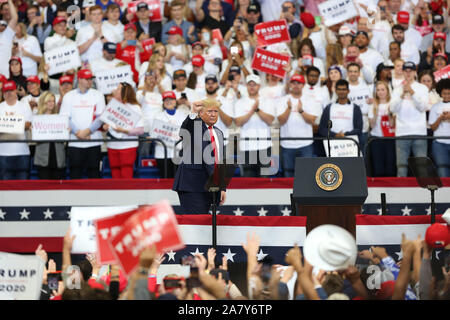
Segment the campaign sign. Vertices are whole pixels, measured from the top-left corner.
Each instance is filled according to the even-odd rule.
[[[218,28],[212,30],[212,40],[216,42],[217,44],[221,44],[223,41],[223,36],[220,29]]]
[[[334,139],[330,140],[330,147],[331,157],[358,157],[358,148],[356,144],[352,140]],[[323,139],[323,143],[326,155],[328,158],[328,141]],[[355,136],[348,136],[348,138],[352,138],[358,142],[359,142],[358,138],[355,134]]]
[[[271,44],[283,42],[287,42],[291,41],[289,30],[286,20],[281,20],[271,21],[259,23],[254,27],[254,31],[257,37],[258,42],[258,46],[266,46]]]
[[[433,73],[436,83],[440,81],[442,79],[446,79],[450,77],[450,65],[447,66]]]
[[[0,115],[0,133],[5,133],[20,134],[24,133],[25,127],[25,120],[23,116],[17,115]]]
[[[75,237],[72,248],[72,253],[95,253],[97,250],[96,231],[94,223],[94,220],[134,209],[136,206],[103,207],[101,206],[97,207],[72,207],[71,212],[71,219],[70,224],[71,230],[71,234],[76,236]]]
[[[120,127],[126,129],[131,129],[135,127],[141,117],[140,115],[115,99],[111,99],[111,100],[106,107],[104,111],[101,115],[100,118],[103,122],[108,124],[114,128]]]
[[[95,79],[96,85],[98,90],[104,94],[111,94],[113,90],[117,88],[120,83],[125,82],[130,84],[130,85],[134,86],[133,75],[130,65],[126,65],[128,66],[123,66],[114,68],[110,70],[103,70],[95,72]]]
[[[110,264],[115,262],[115,258],[113,253],[109,245],[109,240],[117,234],[122,228],[123,223],[135,213],[136,213],[136,210],[131,210],[111,216],[107,217],[101,218],[94,220],[95,231],[97,247],[97,258],[100,264]]]
[[[76,69],[81,66],[81,61],[78,49],[76,44],[70,44],[65,46],[56,48],[49,50],[44,53],[45,61],[50,67],[48,73],[50,76],[55,74],[62,73],[71,69]]]
[[[53,115],[34,115],[32,119],[32,140],[68,140],[70,136],[69,127],[69,120],[67,115],[51,114]]]
[[[359,15],[352,0],[329,0],[318,4],[318,8],[325,26],[329,27],[345,21]]]
[[[165,143],[168,148],[173,148],[176,142],[180,139],[179,134],[179,126],[174,125],[167,122],[155,119],[153,122],[152,128],[150,132],[150,136],[161,140]]]
[[[141,206],[122,226],[122,230],[109,242],[112,250],[124,273],[130,275],[139,264],[139,256],[142,251],[149,246],[154,245],[159,253],[172,250],[179,250],[185,246],[178,229],[178,225],[174,211],[167,200],[163,200],[151,206]]]
[[[127,6],[128,8],[128,12],[135,14],[137,10],[137,5],[142,2],[143,2],[147,3],[149,10],[149,17],[151,21],[158,22],[162,20],[161,11],[161,1],[159,0],[145,0],[141,1],[137,1],[129,2]]]
[[[1,252],[0,253],[0,300],[39,300],[41,291],[42,281],[45,263],[42,259],[34,255],[19,255]]]
[[[426,25],[428,26],[415,26],[415,29],[420,32],[421,36],[423,37],[433,32],[432,26],[430,25]]]
[[[283,68],[290,63],[290,57],[287,55],[277,53],[262,49],[263,48],[256,48],[253,59],[251,67],[256,70],[274,75],[280,78],[284,78],[287,71]]]
[[[152,47],[156,42],[155,43],[155,38],[150,38],[141,41],[141,44],[144,50],[150,55],[152,54]]]
[[[395,135],[395,128],[392,128],[390,123],[389,116],[387,115],[382,115],[380,121],[381,119],[381,126],[382,132],[384,137],[394,137]]]

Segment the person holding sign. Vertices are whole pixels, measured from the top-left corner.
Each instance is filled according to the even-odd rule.
[[[172,190],[176,191],[178,194],[183,214],[207,214],[212,203],[213,195],[205,190],[205,185],[214,170],[214,164],[222,163],[224,154],[223,137],[222,131],[215,126],[219,115],[218,109],[219,105],[219,101],[206,99],[202,101],[193,102],[191,112],[184,121],[181,127],[180,134],[183,140],[183,148],[181,157],[181,161],[176,172]],[[226,190],[221,190],[217,197],[220,205],[224,204],[226,197]]]
[[[25,140],[25,135],[24,130],[29,130],[31,123],[32,113],[29,105],[23,103],[18,100],[16,83],[12,81],[7,81],[3,86],[2,90],[5,101],[0,104],[0,139],[15,140]],[[0,145],[0,180],[23,180],[28,179],[30,156],[30,151],[27,143],[5,143]]]
[[[78,82],[78,88],[71,91],[64,95],[61,107],[60,114],[64,114],[68,115],[71,132],[70,140],[85,140],[89,138],[91,139],[102,139],[102,133],[96,129],[101,125],[96,118],[100,116],[105,108],[105,100],[103,94],[97,90],[92,89],[93,75],[91,71],[87,69],[82,69],[77,72]],[[70,179],[81,179],[84,171],[86,169],[88,178],[99,178],[100,174],[101,146],[102,142],[70,142],[68,146],[68,154],[70,170]]]
[[[51,142],[49,143],[37,143],[34,156],[34,165],[37,166],[39,179],[49,180],[52,179],[60,180],[64,178],[64,170],[66,165],[65,150],[65,143],[61,142]],[[50,92],[44,92],[38,100],[37,115],[45,115],[58,114],[58,109],[56,103],[55,95]]]
[[[178,133],[184,120],[186,119],[187,113],[182,109],[177,108],[177,102],[175,93],[172,91],[167,91],[162,94],[163,104],[163,109],[155,114],[150,131],[152,137],[161,139],[166,143],[167,149],[167,178],[173,178],[175,175],[176,168],[172,160],[174,156],[175,143],[179,140]],[[156,143],[155,148],[155,156],[160,174],[162,177],[165,167],[164,148],[160,143]]]
[[[129,109],[141,115],[140,119],[133,128],[126,129],[119,126],[114,127],[107,124],[103,124],[103,129],[109,133],[107,135],[115,139],[131,139],[144,133],[144,127],[141,107],[137,101],[134,89],[130,84],[123,82],[112,92],[112,97],[123,104]],[[107,143],[109,161],[111,170],[112,178],[119,179],[129,179],[133,178],[133,169],[136,158],[138,143],[138,141],[127,141],[121,142],[117,141],[113,141]]]

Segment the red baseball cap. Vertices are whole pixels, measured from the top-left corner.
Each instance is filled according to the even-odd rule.
[[[409,20],[410,16],[408,12],[406,11],[399,11],[397,14],[397,22],[400,24],[409,24]]]
[[[446,246],[449,242],[450,240],[449,230],[447,226],[439,223],[435,223],[431,225],[431,226],[427,228],[425,235],[425,240],[430,247],[435,248],[442,248]]]
[[[198,45],[200,45],[203,49],[204,46],[201,42],[197,41],[198,42],[194,42],[192,45],[192,48]]]
[[[55,17],[52,23],[53,28],[56,24],[63,22],[67,23],[65,22],[67,22],[65,17],[58,16],[56,17]]]
[[[136,32],[137,30],[136,25],[132,23],[129,23],[125,25],[124,30],[125,31],[126,31],[131,28],[135,30]]]
[[[16,56],[12,56],[9,61],[9,63],[10,63],[15,60],[16,61],[18,61],[21,65],[22,63],[22,62],[21,58]]]
[[[304,12],[300,14],[300,19],[303,23],[305,27],[310,28],[310,29],[315,27],[315,19],[313,15],[312,14],[307,12]]]
[[[433,40],[438,39],[444,39],[442,40],[446,41],[446,33],[442,32],[435,32],[433,38]]]
[[[180,27],[176,26],[172,26],[167,32],[167,34],[172,35],[178,34],[182,36],[183,36],[183,31]]]
[[[441,57],[445,59],[447,63],[448,61],[448,59],[446,54],[441,52],[437,52],[439,53],[434,54],[434,58]]]
[[[291,82],[295,81],[300,83],[305,84],[305,79],[303,75],[296,74],[294,75],[290,78],[290,82]]]
[[[4,92],[14,90],[18,89],[17,88],[16,83],[13,81],[6,81],[3,86],[2,91]]]
[[[31,82],[35,83],[40,84],[40,80],[39,77],[35,76],[30,76],[26,78],[26,82]]]
[[[77,75],[78,79],[90,79],[94,77],[91,71],[92,70],[86,69],[82,69],[78,71]]]
[[[65,83],[69,83],[73,84],[73,76],[65,75],[61,77],[60,77],[59,81],[60,85],[64,84]]]
[[[174,92],[172,91],[168,91],[164,92],[162,96],[163,100],[167,98],[175,99],[176,101],[176,96]]]
[[[205,58],[204,60],[203,56],[199,55],[196,55],[192,57],[192,65],[198,67],[202,67],[205,63]]]

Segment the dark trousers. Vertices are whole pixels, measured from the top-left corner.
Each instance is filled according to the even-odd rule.
[[[213,197],[212,193],[208,192],[186,192],[178,191],[178,194],[182,210],[182,214],[208,214],[212,203],[213,203]],[[217,191],[216,196],[217,203],[220,202],[220,193]]]
[[[174,163],[172,158],[168,158],[167,161],[167,176],[166,178],[174,178],[177,168],[177,167]],[[160,175],[161,178],[164,178],[165,159],[156,159],[157,165]]]
[[[100,171],[101,149],[100,145],[95,147],[85,148],[69,147],[68,150],[69,165],[70,171],[70,179],[81,179],[83,175],[84,170],[86,170],[87,177],[90,179],[100,178]]]
[[[65,168],[60,169],[58,168],[51,168],[47,167],[37,166],[38,176],[39,179],[44,180],[60,180],[64,179]]]
[[[372,176],[375,177],[397,177],[396,162],[395,140],[373,140],[370,144],[370,152],[373,171]]]
[[[0,180],[25,180],[29,178],[30,160],[30,156],[26,155],[22,155],[18,156],[0,156]]]

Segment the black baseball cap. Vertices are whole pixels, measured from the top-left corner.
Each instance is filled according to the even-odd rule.
[[[181,69],[177,70],[173,73],[173,76],[174,80],[179,78],[182,77],[183,77],[187,78],[187,75],[185,70]]]
[[[414,70],[416,70],[416,66],[414,62],[408,61],[403,64],[403,68],[401,69],[405,70],[409,69]]]
[[[254,13],[259,13],[260,11],[260,7],[258,3],[252,3],[254,4],[250,4],[247,9],[247,13],[253,12]]]
[[[241,70],[239,66],[234,65],[230,67],[229,72],[235,72],[240,74]]]
[[[210,74],[206,76],[205,79],[205,83],[209,81],[210,80],[215,81],[213,82],[218,82],[218,80],[216,76],[212,74]]]
[[[140,2],[137,6],[137,10],[139,10],[145,8],[147,10],[148,10],[148,6],[147,3],[143,2]]]
[[[355,37],[356,37],[361,34],[365,35],[369,40],[369,36],[367,32],[365,31],[359,30],[358,32],[357,30]]]
[[[115,43],[109,42],[105,42],[103,46],[103,50],[104,50],[111,54],[115,54],[117,49],[117,47]]]
[[[434,15],[433,14],[432,23],[433,24],[444,24],[444,19],[442,15],[438,14]]]

